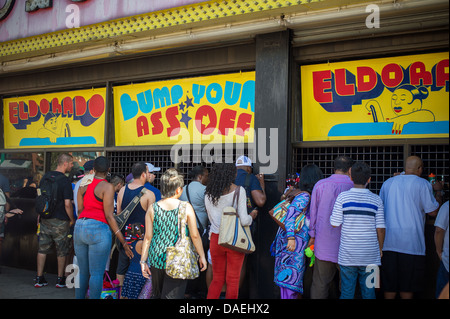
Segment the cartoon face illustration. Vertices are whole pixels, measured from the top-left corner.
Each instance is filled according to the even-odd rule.
[[[62,119],[58,116],[61,114],[47,113],[45,116],[43,126],[38,132],[38,138],[50,138],[50,143],[55,143],[58,137],[70,137],[70,130],[67,119]]]
[[[405,125],[411,122],[431,122],[435,121],[434,113],[429,110],[421,108],[423,101],[428,97],[429,93],[428,89],[424,86],[418,87],[408,84],[406,84],[399,87],[393,92],[391,100],[391,107],[395,115],[395,116],[385,120],[393,123],[392,134],[401,134]]]
[[[392,130],[392,134],[401,134],[405,125],[411,122],[420,123],[435,121],[435,117],[433,112],[423,108],[423,101],[427,99],[429,93],[428,89],[424,86],[417,87],[410,84],[404,84],[395,89],[391,97],[391,107],[392,113],[386,116],[377,100],[369,100],[365,106],[369,113],[368,114],[372,116],[374,122],[385,121],[389,123],[393,123]]]
[[[426,88],[422,87],[418,88],[414,86],[410,85],[402,85],[394,91],[391,100],[391,106],[392,110],[396,116],[399,116],[412,113],[418,111],[422,109],[422,100],[428,96],[428,92]]]
[[[52,117],[45,122],[44,123],[44,127],[49,130],[56,132],[58,127],[57,118],[55,115],[54,117]]]

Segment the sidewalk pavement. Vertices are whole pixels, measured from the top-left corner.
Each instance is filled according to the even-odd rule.
[[[35,271],[21,269],[2,266],[0,272],[0,299],[75,299],[75,290],[66,288],[57,288],[55,287],[57,276],[56,274],[45,274],[45,277],[48,282],[48,286],[37,288],[34,287],[34,279],[36,275]]]

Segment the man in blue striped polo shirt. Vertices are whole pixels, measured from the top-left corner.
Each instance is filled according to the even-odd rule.
[[[353,299],[358,278],[363,299],[375,299],[375,282],[372,282],[373,269],[381,265],[381,256],[385,233],[385,225],[383,204],[381,198],[366,188],[371,179],[371,169],[365,162],[356,162],[351,168],[351,178],[354,183],[354,187],[347,191],[340,193],[337,198],[330,219],[331,225],[337,227],[342,225],[338,259],[341,276],[341,299]],[[374,273],[377,275],[378,271]]]

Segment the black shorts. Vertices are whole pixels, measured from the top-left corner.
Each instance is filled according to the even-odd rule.
[[[383,251],[383,255],[381,261],[382,264],[380,273],[381,277],[381,282],[383,291],[388,292],[420,292],[423,290],[425,282],[425,256],[417,255],[413,255],[389,251]]]
[[[116,271],[117,276],[118,275],[125,275],[128,269],[130,264],[130,260],[128,256],[127,256],[123,247],[120,243],[120,242],[116,241],[118,242],[118,246],[117,246],[119,254],[118,255],[118,263]]]

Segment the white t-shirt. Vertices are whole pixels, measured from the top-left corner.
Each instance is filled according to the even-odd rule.
[[[230,193],[221,196],[218,201],[217,206],[214,206],[207,195],[205,197],[205,205],[211,225],[210,230],[210,234],[212,233],[219,234],[221,220],[223,208],[228,206],[232,206],[234,191]],[[237,211],[239,216],[240,221],[242,226],[250,226],[253,220],[251,216],[247,214],[246,193],[244,187],[240,187],[239,200]]]
[[[435,226],[445,230],[443,250],[441,258],[444,265],[447,271],[449,271],[449,201],[446,201],[441,207],[438,214],[435,222]]]
[[[336,199],[330,220],[332,226],[338,226],[342,225],[338,258],[338,264],[345,266],[358,266],[381,265],[380,248],[377,235],[377,228],[385,228],[383,204],[379,196],[367,189],[351,188],[350,190],[340,193]]]
[[[386,229],[386,233],[383,251],[391,251],[414,255],[425,255],[425,238],[424,234],[425,220],[425,214],[435,211],[439,206],[438,202],[434,198],[431,184],[426,179],[413,175],[399,175],[391,178],[384,182],[380,191],[380,196],[383,201],[385,213]]]

